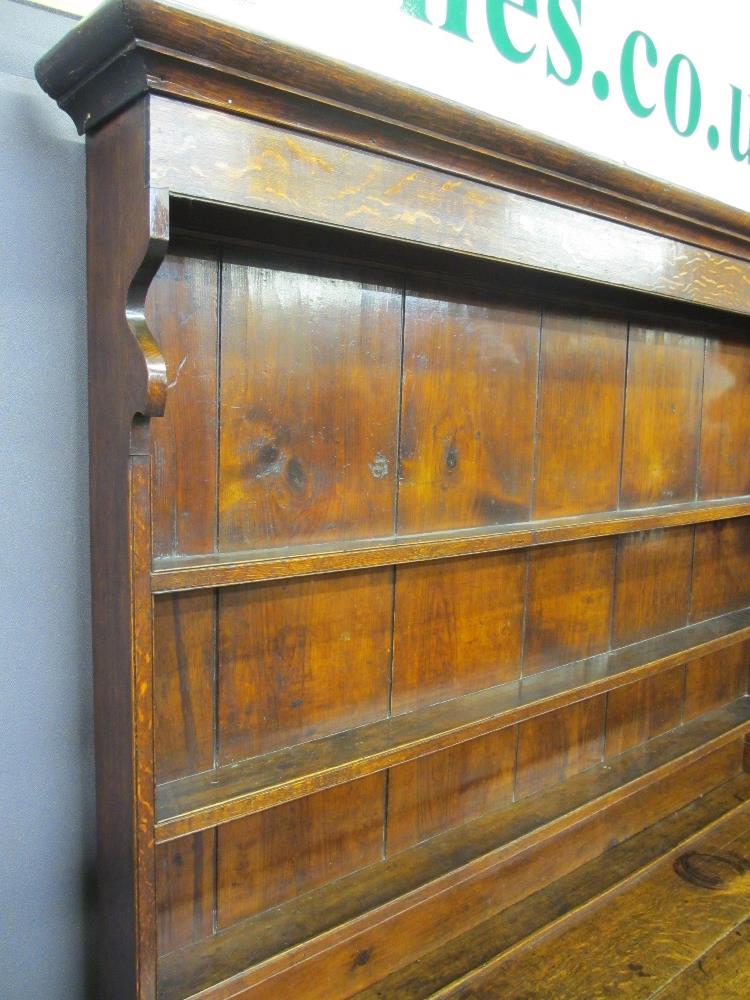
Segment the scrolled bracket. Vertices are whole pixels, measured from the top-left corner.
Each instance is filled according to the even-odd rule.
[[[135,401],[136,413],[144,417],[158,417],[164,414],[167,396],[167,366],[157,339],[149,327],[146,319],[145,308],[146,297],[151,284],[166,254],[169,240],[169,192],[165,189],[151,187],[148,191],[149,205],[148,234],[142,260],[128,288],[125,313],[125,317],[138,349],[144,377]]]

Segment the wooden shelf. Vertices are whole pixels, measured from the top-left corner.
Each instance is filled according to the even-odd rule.
[[[630,683],[681,662],[732,645],[750,637],[750,609],[743,609],[644,641],[505,684],[385,720],[166,783],[157,787],[156,816],[156,839],[161,842],[224,823],[442,749]]]
[[[508,524],[492,529],[484,528],[375,539],[330,545],[311,545],[252,551],[251,555],[236,553],[189,557],[164,557],[153,560],[152,589],[155,593],[218,587],[292,577],[404,564],[445,558],[496,552],[532,546],[721,520],[750,515],[750,497],[728,499]]]
[[[401,1000],[405,997],[443,997],[448,988],[471,981],[475,973],[505,960],[511,954],[528,948],[549,935],[575,924],[583,915],[637,882],[645,875],[710,835],[730,818],[747,815],[750,804],[750,774],[741,774],[638,833],[624,840],[589,862],[456,937],[368,988],[355,994],[352,1000]]]
[[[551,788],[503,808],[283,904],[164,957],[159,967],[159,997],[163,1000],[183,1000],[197,996],[228,996],[219,986],[231,978],[235,991],[259,982],[301,960],[307,960],[368,929],[430,903],[441,898],[480,876],[492,876],[499,866],[567,830],[580,829],[585,822],[686,767],[694,792],[687,801],[703,793],[694,764],[734,742],[750,729],[750,697],[744,697],[723,708],[688,723],[610,761],[594,767]]]
[[[618,996],[654,1000],[745,1000],[750,994],[750,893],[744,860],[750,848],[750,818],[744,782],[728,782],[736,788],[738,805],[686,843],[674,845],[664,836],[664,854],[588,905],[541,928],[538,934],[487,957],[465,975],[434,990],[421,985],[417,992],[409,992],[408,980],[400,993],[390,986],[381,992],[379,983],[371,992],[380,1000],[429,996],[431,1000],[472,1000],[521,996],[526,1000],[547,1000],[551,997],[578,1000]],[[455,941],[454,956],[462,944],[470,951],[473,941]],[[602,857],[601,864],[623,861],[614,851],[615,858]],[[587,873],[594,882],[603,875],[594,868]],[[355,1000],[374,1000],[360,993]],[[444,962],[443,954],[427,958]],[[560,894],[570,886],[558,886]]]

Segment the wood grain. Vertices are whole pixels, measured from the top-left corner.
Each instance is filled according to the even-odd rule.
[[[157,838],[165,840],[231,820],[354,778],[423,756],[534,717],[657,674],[701,653],[707,654],[747,639],[750,634],[750,611],[734,613],[559,668],[345,732],[161,785],[157,789]]]
[[[218,831],[218,879],[217,920],[220,928],[298,896],[322,883],[329,882],[378,860],[383,856],[384,824],[384,779],[382,775],[374,775],[355,782],[307,797],[221,827]]]
[[[119,106],[145,90],[181,97],[189,93],[195,102],[240,114],[344,141],[352,145],[458,171],[504,187],[620,220],[653,232],[679,235],[694,245],[707,246],[738,256],[747,255],[746,227],[742,211],[589,155],[494,118],[353,67],[331,61],[281,42],[158,0],[127,0],[126,5],[112,1],[88,19],[92,30],[72,31],[41,60],[36,67],[37,80],[84,129],[94,129]],[[131,70],[122,80],[122,62]],[[135,41],[136,59],[128,41]]]
[[[745,342],[713,336],[706,339],[705,375],[703,401],[700,461],[699,496],[706,497],[742,495],[750,492],[750,453],[746,446],[750,429],[750,350]]]
[[[108,0],[39,66],[39,76],[87,135],[89,352],[97,788],[103,976],[93,993],[115,999],[348,996],[436,950],[720,783],[748,764],[749,498],[750,463],[744,456],[748,372],[742,323],[750,311],[750,243],[746,219],[445,104],[153,0]],[[557,964],[583,958],[590,974],[613,928],[615,959],[600,962],[610,986],[630,930],[604,916],[591,958],[581,938]],[[658,973],[630,964],[637,991],[678,976],[655,927],[643,944]],[[540,989],[555,993],[556,965],[541,967]],[[688,966],[720,945],[694,939]],[[664,920],[658,888],[642,902]],[[557,927],[534,932],[551,948]]]
[[[154,752],[156,780],[160,783],[212,768],[215,763],[216,601],[212,591],[161,596],[154,603]]]
[[[396,572],[392,704],[394,713],[406,712],[453,697],[508,681],[520,675],[526,565],[526,554],[515,552],[398,568]]]
[[[530,552],[528,580],[523,671],[525,675],[590,656],[608,649],[610,640],[615,552],[615,541],[610,538],[537,548]]]
[[[687,527],[627,535],[620,538],[617,553],[612,643],[616,646],[633,642],[683,626],[687,623],[690,610],[692,557],[693,553],[693,529]]]
[[[703,525],[696,528],[692,591],[692,605],[691,620],[698,621],[744,605],[750,597],[750,518],[739,518],[719,524]]]
[[[631,326],[629,331],[626,402],[620,501],[624,507],[639,507],[690,500],[695,497],[699,440],[701,429],[701,408],[703,373],[704,338],[640,326]]]
[[[224,764],[383,718],[388,710],[393,592],[392,573],[388,569],[221,590],[219,605],[219,663],[218,694],[219,760]]]
[[[162,955],[209,936],[213,933],[215,905],[215,831],[208,830],[158,846],[156,857],[156,877],[158,922],[157,926],[158,952]]]
[[[398,411],[401,346],[401,293],[377,278],[306,263],[237,255],[227,257],[222,270],[221,396],[219,508],[219,544],[225,550],[390,534],[394,531]]]
[[[750,264],[560,206],[528,198],[443,172],[361,151],[157,96],[150,98],[153,150],[149,182],[185,197],[214,200],[249,209],[346,228],[376,236],[580,278],[616,288],[624,288],[741,313],[749,311]],[[173,155],[176,142],[192,148],[189,165]]]
[[[231,585],[329,572],[413,563],[580,540],[607,537],[660,528],[706,523],[749,515],[750,503],[743,500],[715,500],[632,511],[620,511],[538,520],[488,529],[468,529],[380,539],[375,543],[371,541],[290,546],[280,549],[256,550],[252,553],[225,553],[214,556],[155,560],[152,582],[154,593]]]
[[[520,724],[519,729],[515,792],[519,799],[559,783],[601,761],[603,749],[605,713],[605,698],[600,696],[579,702],[554,713],[545,714]]]
[[[217,378],[219,265],[216,251],[192,243],[185,246],[178,244],[162,265],[149,290],[146,315],[166,360],[169,383],[169,402],[163,417],[154,420],[150,430],[153,465],[153,542],[155,555],[211,553],[216,549],[216,520],[218,417]]]
[[[744,1000],[750,993],[749,965],[750,961],[750,917],[733,928],[717,943],[672,980],[659,994],[660,1000],[735,1000]]]
[[[410,533],[480,526],[528,520],[531,500],[532,467],[538,366],[540,315],[539,308],[509,304],[466,290],[455,293],[443,288],[438,292],[408,292],[405,303],[403,398],[398,513],[399,532]]]
[[[112,1000],[130,1000],[137,995],[147,996],[156,990],[156,932],[154,812],[152,603],[148,583],[151,560],[149,444],[145,433],[147,417],[163,413],[167,386],[166,364],[145,321],[144,302],[147,288],[167,249],[164,199],[144,187],[148,143],[146,107],[138,101],[87,141],[87,296],[88,304],[89,458],[97,832],[97,915],[93,960]]]
[[[667,859],[644,879],[570,929],[554,936],[489,973],[446,995],[481,1000],[512,994],[515,983],[524,982],[524,995],[531,1000],[560,996],[575,1000],[597,996],[616,996],[632,1000],[650,998],[750,916],[750,878],[747,873],[725,878],[712,892],[681,879]],[[714,854],[750,857],[747,811],[742,811],[696,842],[694,851],[704,856]]]
[[[623,322],[546,312],[543,317],[535,492],[533,512],[535,519],[610,510],[617,506],[622,432],[627,330]]]
[[[315,1000],[325,1000],[339,982],[362,989],[410,955],[425,951],[476,923],[476,914],[510,902],[503,879],[498,877],[501,867],[566,830],[577,830],[583,839],[573,838],[571,868],[581,861],[577,845],[586,844],[591,827],[587,823],[603,811],[629,800],[639,822],[648,822],[634,796],[684,769],[690,781],[696,772],[691,766],[723,747],[727,750],[721,768],[728,777],[738,774],[741,760],[741,734],[750,724],[750,710],[743,704],[708,715],[605,764],[592,768],[559,785],[415,847],[224,932],[210,942],[193,945],[162,963],[160,989],[165,1000],[182,1000],[205,988],[213,998],[232,996],[229,990],[254,989],[253,996],[298,995],[303,988]],[[602,840],[593,845],[593,857],[604,848],[613,831],[605,822]],[[525,894],[540,886],[524,880]]]
[[[606,721],[606,757],[612,757],[674,728],[682,722],[685,684],[685,667],[678,666],[633,684],[624,686],[610,692],[607,698]]]
[[[632,812],[621,809],[617,819],[617,843],[564,876],[554,879],[519,902],[503,908],[495,915],[355,995],[356,1000],[401,1000],[405,997],[443,996],[443,990],[506,958],[511,951],[530,946],[553,927],[557,930],[579,919],[586,910],[601,903],[605,896],[616,893],[640,877],[666,856],[673,858],[687,848],[709,828],[718,825],[750,799],[750,777],[741,775],[711,789],[722,770],[701,768],[699,787],[710,788],[704,795],[679,808],[677,794],[690,796],[690,789],[685,787],[685,776],[670,790],[675,799],[676,810],[632,837],[626,821],[636,819]],[[656,790],[663,809],[666,789],[659,788],[639,797],[638,808],[648,810]]]
[[[512,801],[517,737],[515,727],[509,728],[393,768],[388,772],[388,798],[386,851],[390,855],[475,818]]]
[[[699,658],[688,663],[686,676],[684,717],[687,720],[726,704],[748,691],[748,667],[750,648],[746,642],[734,647],[725,649]]]

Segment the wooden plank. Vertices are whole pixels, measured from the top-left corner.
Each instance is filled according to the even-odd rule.
[[[156,856],[157,918],[158,953],[161,955],[212,935],[214,927],[216,866],[215,868],[215,830],[207,830],[157,847]]]
[[[576,774],[591,767],[602,759],[604,737],[605,697],[597,696],[576,703],[558,711],[541,715],[520,724],[519,729],[515,789],[516,798],[521,798],[562,782]]]
[[[750,918],[746,918],[711,948],[705,952],[686,969],[679,973],[659,994],[660,1000],[745,1000],[750,994]]]
[[[400,386],[402,294],[377,275],[347,268],[239,254],[226,257],[222,268],[219,523],[219,547],[224,551],[286,544],[384,535],[394,532],[398,410]]]
[[[395,565],[485,553],[683,525],[696,524],[745,516],[750,513],[750,501],[733,499],[676,505],[648,510],[618,511],[513,524],[492,529],[469,529],[399,538],[387,537],[373,541],[353,541],[343,546],[334,544],[299,546],[254,551],[251,558],[238,552],[206,557],[155,560],[152,575],[152,588],[155,593],[222,586],[337,571]]]
[[[217,922],[221,929],[287,900],[293,900],[318,885],[329,882],[373,863],[383,857],[385,810],[384,775],[372,775],[358,781],[309,796],[223,826],[218,829]]]
[[[631,326],[629,334],[627,386],[620,500],[623,507],[640,507],[691,500],[696,496],[698,449],[701,426],[704,338],[640,326]]]
[[[392,768],[388,774],[388,801],[386,851],[390,855],[477,817],[512,800],[517,737],[514,726]]]
[[[592,820],[604,810],[628,800],[636,807],[635,795],[685,768],[692,780],[695,762],[727,746],[727,777],[737,773],[741,759],[741,736],[750,726],[750,698],[705,717],[554,787],[414,847],[227,930],[208,942],[191,946],[161,961],[160,996],[165,1000],[184,1000],[205,991],[205,997],[227,997],[254,988],[253,996],[300,995],[303,983],[312,1000],[328,998],[338,980],[363,989],[399,956],[394,947],[400,940],[409,952],[427,949],[465,929],[462,919],[474,924],[484,900],[498,909],[506,895],[504,880],[497,875],[501,867],[566,830],[578,829],[586,844],[587,819]],[[610,825],[605,822],[599,854],[613,834]],[[639,821],[648,821],[638,808]],[[578,863],[568,855],[571,868]]]
[[[524,521],[530,514],[533,450],[538,367],[540,308],[503,302],[467,289],[455,293],[444,287],[437,291],[407,292],[405,304],[403,397],[401,426],[398,533],[413,533]]]
[[[150,97],[152,150],[149,184],[188,197],[206,199],[406,242],[566,275],[740,313],[750,312],[750,264],[544,201],[532,199],[456,176],[311,137],[160,97]],[[174,157],[174,147],[190,143],[191,157]]]
[[[154,789],[153,756],[151,605],[147,582],[151,561],[149,456],[141,422],[133,423],[133,415],[162,413],[166,388],[166,368],[141,316],[146,287],[167,248],[161,200],[151,200],[143,182],[147,156],[147,109],[141,100],[101,127],[87,142],[88,261],[87,278],[89,416],[89,450],[94,720],[96,779],[98,913],[92,952],[99,975],[108,984],[113,1000],[126,1000],[155,991],[156,925],[154,881]]]
[[[741,874],[728,865],[714,867],[722,878],[712,892],[681,877],[669,858],[637,884],[628,888],[607,905],[598,908],[575,926],[553,936],[459,988],[442,993],[443,997],[483,1000],[512,994],[515,983],[524,983],[524,996],[532,1000],[546,1000],[551,996],[563,996],[575,1000],[600,996],[617,996],[629,1000],[652,998],[736,927],[750,917],[750,876],[747,870]],[[750,837],[747,811],[743,809],[695,843],[692,856],[726,855],[750,857]]]
[[[216,608],[214,592],[199,592],[159,596],[154,603],[154,660],[153,679],[155,773],[157,782],[168,781],[211,768],[215,765]]]
[[[746,446],[750,433],[750,350],[745,342],[712,336],[707,338],[706,349],[701,438],[699,496],[704,498],[739,495],[750,489],[750,451]]]
[[[217,405],[218,296],[219,266],[216,251],[194,244],[178,246],[165,260],[150,287],[146,302],[146,316],[167,363],[168,403],[163,417],[153,420],[150,425],[153,466],[153,495],[152,508],[154,555],[213,553],[216,547],[217,462],[218,436]]]
[[[89,18],[100,30],[72,31],[37,64],[37,79],[84,130],[93,130],[114,112],[111,73],[121,72],[122,61],[133,68],[133,52],[126,39],[134,39],[138,47],[136,80],[131,75],[116,100],[128,103],[135,87],[147,86],[151,92],[189,98],[204,105],[301,130],[344,140],[347,144],[482,177],[504,187],[627,221],[630,225],[652,231],[683,234],[688,243],[709,246],[740,257],[748,255],[744,212],[638,173],[625,166],[604,161],[466,107],[272,39],[153,0],[133,5],[126,13],[117,3]]]
[[[740,518],[721,523],[704,525],[696,528],[692,592],[692,608],[691,619],[695,621],[717,615],[744,605],[750,594],[750,518]]]
[[[627,750],[676,727],[682,721],[685,683],[685,667],[678,666],[637,682],[611,691],[607,698],[605,747],[607,757],[614,757]],[[732,696],[737,697],[742,691]]]
[[[526,553],[511,552],[399,568],[396,572],[394,628],[392,702],[393,714],[400,714],[519,677],[523,627],[526,569]]]
[[[685,703],[684,718],[688,720],[726,704],[747,692],[747,673],[750,648],[746,642],[742,644],[703,656],[688,663],[686,670]]]
[[[693,528],[685,527],[623,536],[618,543],[612,641],[614,646],[635,642],[646,637],[682,627],[687,623],[690,609],[691,573],[693,550]]]
[[[684,662],[689,657],[723,648],[750,637],[750,610],[735,613],[551,671],[347,732],[158,786],[156,839],[167,840],[243,816],[333,785],[435,752],[546,712],[554,711],[586,697],[615,689]]]
[[[523,673],[527,675],[568,662],[588,657],[608,649],[610,640],[615,554],[615,540],[606,538],[537,548],[530,552],[529,563]]]
[[[220,592],[219,617],[218,726],[219,762],[225,764],[384,718],[388,712],[393,590],[392,570],[382,569],[365,572],[268,583],[261,586],[228,589]]]
[[[546,311],[543,318],[539,399],[538,436],[533,517],[542,518],[612,510],[617,507],[625,384],[627,328],[623,322]]]
[[[550,881],[537,891],[428,953],[355,995],[354,1000],[401,1000],[405,997],[439,997],[443,990],[507,956],[516,949],[527,947],[548,932],[580,919],[582,913],[601,899],[619,891],[665,859],[674,857],[745,805],[750,797],[750,777],[743,774],[722,784],[629,838],[621,825],[613,825],[619,843],[561,878]],[[704,778],[696,773],[700,786]]]

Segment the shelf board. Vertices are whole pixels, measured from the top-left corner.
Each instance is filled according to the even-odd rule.
[[[491,528],[478,528],[321,545],[311,545],[192,557],[161,557],[154,560],[151,578],[153,593],[211,588],[293,577],[372,568],[501,551],[566,541],[594,538],[660,528],[701,523],[750,515],[750,496],[726,499],[509,524]]]
[[[401,1000],[405,997],[443,997],[452,987],[472,981],[474,975],[535,944],[551,932],[558,933],[607,900],[612,898],[666,861],[670,861],[732,818],[749,815],[750,806],[750,775],[742,773],[613,847],[559,879],[548,884],[509,908],[504,909],[365,989],[353,995],[352,1000]]]
[[[234,925],[210,937],[165,956],[160,962],[158,995],[163,1000],[181,1000],[198,996],[228,996],[221,984],[239,991],[368,930],[432,900],[438,901],[446,893],[474,883],[479,876],[493,877],[499,866],[563,832],[579,828],[606,810],[685,768],[691,768],[698,761],[737,740],[750,729],[750,697],[746,696],[615,758],[587,770],[555,786],[486,815]],[[696,796],[704,791],[696,785]]]
[[[206,829],[460,743],[633,682],[691,658],[709,653],[750,638],[750,609],[744,609],[611,651],[399,716],[172,781],[156,786],[156,840],[161,842]]]

